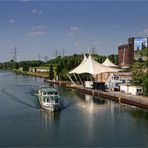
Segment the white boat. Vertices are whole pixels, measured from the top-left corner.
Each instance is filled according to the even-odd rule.
[[[62,109],[63,104],[61,99],[59,95],[59,93],[55,88],[43,86],[44,87],[40,87],[38,93],[38,97],[41,107],[42,108],[47,110],[50,111],[54,112],[55,111]]]

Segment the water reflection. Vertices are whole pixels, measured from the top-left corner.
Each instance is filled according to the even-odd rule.
[[[133,108],[129,106],[126,106],[124,107],[126,111],[130,113],[132,116],[133,117],[137,119],[137,120],[140,119],[148,120],[148,111],[147,110],[143,110],[139,108]]]
[[[81,94],[79,98],[79,104],[78,102],[79,107],[80,107],[89,113],[93,113],[103,111],[104,108],[106,108],[106,105],[107,101],[105,99],[93,96],[86,94]]]
[[[44,132],[43,130],[44,133],[49,133],[50,130],[51,132],[52,128],[53,130],[55,126],[53,125],[56,125],[57,130],[58,128],[57,123],[59,123],[60,119],[61,111],[54,112],[50,112],[43,109],[40,110],[41,122]]]
[[[129,106],[124,106],[118,103],[105,99],[97,97],[93,97],[79,92],[75,90],[59,87],[60,94],[68,103],[69,101],[70,106],[63,110],[53,113],[42,111],[40,109],[35,109],[32,107],[39,107],[39,103],[37,97],[33,95],[35,89],[39,86],[43,84],[43,79],[39,79],[35,77],[28,77],[23,76],[13,77],[12,73],[5,72],[1,74],[0,81],[0,114],[1,118],[0,123],[1,123],[0,130],[0,138],[1,136],[0,145],[2,147],[14,146],[41,147],[83,147],[97,147],[101,146],[108,147],[148,147],[147,139],[148,135],[148,112],[143,110],[136,109]]]

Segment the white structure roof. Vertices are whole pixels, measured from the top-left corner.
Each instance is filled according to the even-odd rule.
[[[105,66],[99,63],[92,58],[90,54],[88,58],[88,60],[87,58],[84,62],[84,58],[81,64],[73,70],[69,72],[69,74],[74,73],[80,74],[85,73],[89,73],[93,75],[94,75],[106,72],[117,72],[120,70],[118,69],[117,69]]]
[[[106,66],[112,67],[116,67],[118,65],[113,64],[107,57],[106,59],[102,64]]]
[[[83,60],[80,64],[80,66],[79,64],[76,68],[69,72],[69,74],[76,73],[79,71],[80,71],[81,68],[84,63],[86,62],[87,58],[84,53],[84,57]]]

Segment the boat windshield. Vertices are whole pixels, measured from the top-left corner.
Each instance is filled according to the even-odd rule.
[[[49,103],[59,103],[59,98],[54,96],[55,97],[51,96],[53,97],[47,97],[47,96],[43,98],[43,101]]]
[[[48,92],[48,95],[58,95],[58,92]]]

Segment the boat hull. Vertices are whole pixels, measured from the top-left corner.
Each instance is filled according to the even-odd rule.
[[[44,105],[44,102],[43,102],[41,97],[40,96],[38,97],[41,108],[51,112],[54,112],[59,110],[62,109],[62,103],[52,104]]]

